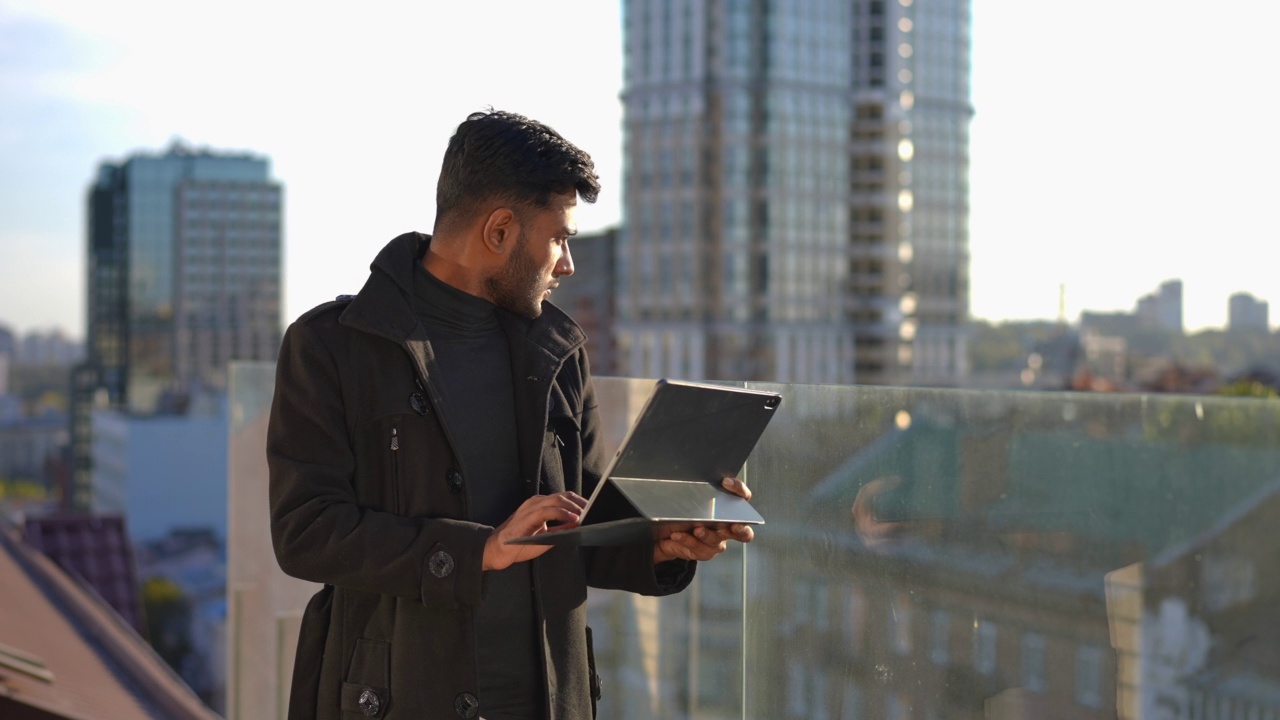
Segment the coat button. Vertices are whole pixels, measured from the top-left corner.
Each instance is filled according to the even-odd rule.
[[[409,400],[410,406],[417,414],[425,416],[429,411],[427,401],[421,393],[415,392],[410,395]]]
[[[381,701],[377,693],[370,689],[365,689],[358,698],[357,704],[362,714],[368,717],[373,717],[377,716],[381,708]]]
[[[450,469],[446,475],[446,479],[448,487],[451,493],[457,494],[461,492],[463,488],[463,477],[461,473],[454,469]]]
[[[478,715],[479,705],[477,698],[473,694],[464,692],[458,695],[455,699],[455,710],[460,717],[467,718],[473,718]]]
[[[443,550],[439,550],[432,554],[429,559],[428,564],[429,572],[436,577],[442,579],[450,575],[453,571],[455,566],[455,562],[451,555]]]

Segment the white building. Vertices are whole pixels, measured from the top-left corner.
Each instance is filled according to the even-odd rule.
[[[223,396],[209,396],[196,403],[187,415],[135,416],[107,409],[93,411],[93,511],[126,513],[131,536],[137,541],[161,537],[176,527],[211,527],[224,539],[227,526],[227,404]]]

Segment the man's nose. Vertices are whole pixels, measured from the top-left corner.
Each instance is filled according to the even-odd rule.
[[[571,276],[574,272],[574,266],[570,250],[566,245],[563,255],[556,264],[555,273],[558,276]]]

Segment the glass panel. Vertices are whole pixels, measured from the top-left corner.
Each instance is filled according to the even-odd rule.
[[[1201,397],[962,392],[922,389],[751,385],[784,393],[783,405],[748,465],[755,506],[768,521],[748,548],[745,717],[1138,717],[1143,707],[1198,708],[1220,714],[1253,704],[1274,711],[1276,679],[1262,669],[1277,646],[1266,640],[1280,586],[1270,580],[1280,543],[1271,527],[1280,517],[1280,403]],[[818,622],[812,587],[828,587],[834,613]]]
[[[1278,717],[1273,611],[1280,589],[1272,562],[1280,550],[1273,528],[1280,519],[1280,402],[1201,397],[969,392],[895,388],[764,385],[783,394],[785,401],[743,474],[754,490],[753,504],[767,519],[755,542],[702,565],[688,591],[665,599],[594,590],[587,601],[604,688],[602,718],[1139,717],[1142,707],[1175,707],[1179,716]],[[250,709],[283,708],[298,617],[315,586],[285,577],[275,564],[266,524],[265,428],[274,375],[270,364],[237,363],[231,371],[228,717],[257,717]],[[598,379],[605,446],[615,448],[654,385],[652,380]]]
[[[275,363],[239,362],[230,364],[230,411],[228,500],[227,583],[228,591],[227,720],[285,716],[299,625],[307,602],[321,586],[284,575],[276,562],[267,521],[266,427],[274,389]],[[264,715],[264,708],[272,708],[276,715]]]
[[[638,720],[673,718],[742,718],[742,687],[743,587],[754,585],[744,578],[744,553],[741,544],[714,561],[700,564],[694,582],[685,592],[664,598],[639,597],[630,593],[591,589],[588,601],[588,613],[595,644],[595,655],[604,690],[599,706],[599,717]],[[654,380],[599,378],[595,381],[602,417],[602,440],[611,456],[654,388]],[[784,690],[785,680],[777,684],[779,691]]]

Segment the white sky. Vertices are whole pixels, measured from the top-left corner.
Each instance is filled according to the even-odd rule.
[[[602,228],[619,220],[621,43],[619,5],[608,0],[361,3],[358,11],[327,11],[319,4],[231,0],[214,5],[126,0],[112,2],[0,0],[0,321],[20,331],[58,327],[83,335],[84,194],[100,160],[166,147],[174,136],[198,146],[266,154],[285,189],[286,321],[319,302],[360,288],[373,255],[390,237],[409,229],[430,230],[434,184],[445,142],[466,113],[491,105],[544,120],[593,154],[605,185],[600,202],[579,211],[583,230]],[[1184,279],[1187,323],[1191,329],[1224,324],[1228,294],[1244,289],[1280,308],[1277,286],[1280,133],[1272,130],[1280,49],[1268,36],[1280,10],[1264,0],[1210,6],[1179,0],[1078,0],[1072,3],[974,0],[974,106],[971,185],[972,308],[974,316],[994,319],[1056,317],[1059,283],[1067,285],[1067,311],[1127,309],[1166,278]]]

